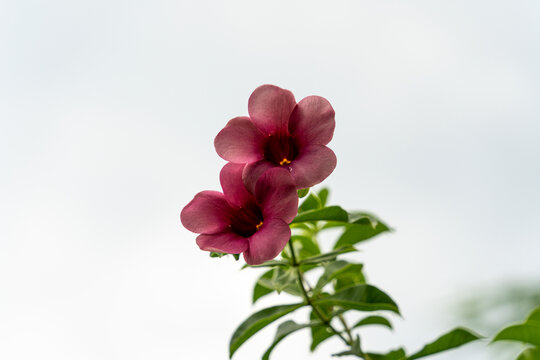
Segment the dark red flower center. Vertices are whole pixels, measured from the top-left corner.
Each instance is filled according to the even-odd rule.
[[[250,203],[252,204],[247,204],[233,212],[231,216],[231,227],[234,232],[242,236],[247,237],[251,236],[261,227],[263,223],[263,219],[262,212],[259,206],[254,203]]]
[[[291,163],[295,159],[298,154],[298,148],[296,142],[290,135],[276,134],[274,135],[270,135],[267,139],[264,150],[264,155],[265,159],[277,165],[285,166]]]

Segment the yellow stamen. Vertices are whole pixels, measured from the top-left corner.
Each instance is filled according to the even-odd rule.
[[[256,224],[256,229],[259,230],[259,229],[263,224],[262,220],[257,226]]]
[[[287,158],[283,158],[283,160],[278,164],[283,165],[287,165],[291,163],[292,162],[287,159]]]

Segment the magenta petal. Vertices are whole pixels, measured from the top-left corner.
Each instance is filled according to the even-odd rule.
[[[298,202],[298,196],[293,178],[288,171],[282,168],[277,167],[267,171],[260,177],[256,183],[255,192],[255,197],[261,206],[264,218],[278,218],[283,220],[287,223],[291,222],[297,214]]]
[[[226,199],[231,205],[240,207],[249,202],[253,202],[253,196],[248,191],[243,183],[242,176],[245,165],[241,164],[227,163],[222,169],[220,173],[220,182]]]
[[[248,239],[234,233],[230,231],[226,231],[221,233],[215,234],[203,234],[198,236],[196,240],[197,245],[202,249],[200,250],[219,252],[233,254],[239,254],[243,252],[248,249]]]
[[[243,181],[245,185],[249,192],[253,194],[255,193],[255,185],[260,176],[266,171],[270,169],[278,166],[265,160],[263,160],[253,163],[246,164],[246,165],[243,171]]]
[[[297,158],[296,157],[290,166],[292,175],[298,189],[310,187],[320,183],[330,175],[336,166],[337,160],[334,152],[324,145],[311,145],[303,148]]]
[[[263,158],[264,152],[263,148],[265,137],[247,117],[238,117],[229,121],[227,125],[221,130],[215,138],[214,143],[215,149],[219,156],[228,161],[236,163],[244,163],[257,161]]]
[[[249,238],[249,248],[244,253],[244,258],[247,263],[251,265],[256,265],[275,258],[283,250],[291,236],[291,231],[287,223],[280,219],[265,219],[263,224],[259,230]]]
[[[181,221],[184,227],[189,230],[196,233],[206,233],[208,234],[217,233],[227,229],[230,224],[229,215],[231,208],[227,202],[223,194],[215,191],[203,191],[194,196],[193,200],[184,207],[181,213]]]
[[[288,131],[288,122],[291,114],[296,105],[294,96],[290,91],[271,85],[262,85],[255,90],[250,97],[248,103],[248,110],[251,120],[261,131],[268,135],[278,133],[286,134]]]
[[[289,121],[289,131],[297,141],[301,145],[317,144],[324,145],[328,144],[331,140],[333,136],[335,125],[335,113],[329,102],[324,98],[317,96],[310,96],[301,100],[293,112]]]

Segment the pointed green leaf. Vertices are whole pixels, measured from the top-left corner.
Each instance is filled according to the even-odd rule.
[[[353,247],[349,246],[350,247],[344,247],[334,251],[327,253],[322,254],[320,255],[307,258],[300,261],[301,264],[316,264],[324,262],[327,262],[335,260],[338,255],[346,253],[358,251]]]
[[[266,287],[260,283],[261,278],[262,279],[271,279],[274,270],[273,269],[264,273],[257,281],[254,288],[252,300],[252,303],[254,303],[260,298],[273,292],[274,290]]]
[[[352,329],[363,326],[370,325],[380,325],[390,328],[388,329],[392,329],[392,326],[389,320],[381,316],[367,316],[369,317],[364,318],[359,321],[353,326],[350,328]]]
[[[357,336],[352,343],[350,349],[345,351],[340,352],[340,353],[333,354],[331,355],[335,357],[350,356],[348,355],[356,356],[364,359],[364,355],[361,349],[360,337],[358,336]]]
[[[407,357],[407,360],[412,360],[428,356],[445,351],[459,347],[472,341],[480,339],[480,336],[471,332],[472,331],[462,328],[457,328],[440,337],[434,341],[428,344],[422,349],[418,352],[414,354]]]
[[[350,350],[346,350],[341,352],[332,354],[333,357],[351,356],[355,356],[360,357],[360,355],[355,354]]]
[[[225,256],[229,254],[217,252],[210,252],[209,255],[210,257],[215,258],[220,258]]]
[[[534,320],[522,324],[514,325],[507,327],[498,333],[493,340],[493,342],[503,340],[523,342],[537,346],[540,346],[540,324]]]
[[[310,348],[311,351],[313,352],[317,347],[319,345],[326,340],[334,335],[330,329],[324,325],[320,325],[322,326],[314,326],[311,331],[312,341]]]
[[[309,236],[299,235],[293,235],[291,238],[297,259],[303,259],[319,255],[321,252],[318,244],[315,239]],[[285,247],[283,252],[287,258],[291,258],[289,247]]]
[[[329,305],[336,305],[346,309],[351,309],[364,311],[387,310],[400,314],[397,304],[385,293],[372,285],[360,284],[361,285],[352,286],[341,290],[332,295],[321,298],[315,301],[316,304]]]
[[[318,196],[313,193],[310,193],[300,205],[299,208],[299,213],[302,213],[308,211],[322,208],[323,206]]]
[[[366,280],[362,271],[364,265],[360,264],[351,264],[351,266],[346,268],[335,277],[334,288],[336,292],[342,289],[355,285],[361,284],[365,284]]]
[[[348,216],[347,212],[338,206],[331,206],[320,209],[306,211],[296,216],[292,223],[306,222],[317,221],[337,221],[348,222]]]
[[[290,267],[291,263],[289,261],[279,260],[271,260],[258,265],[253,265],[245,264],[242,268],[254,268],[273,267]]]
[[[312,335],[312,342],[310,347],[310,351],[314,351],[321,343],[330,338],[335,335],[334,334],[331,330],[331,329],[324,325],[320,325],[322,326],[316,326],[312,328],[311,337]]]
[[[529,348],[525,350],[521,353],[520,354],[516,360],[540,360],[540,348],[536,347],[537,348]]]
[[[389,353],[384,354],[369,353],[365,354],[368,355],[370,360],[405,360],[406,356],[405,351],[401,348],[389,352]],[[365,358],[368,359],[368,357]]]
[[[527,322],[533,321],[538,322],[540,323],[540,306],[539,306],[535,308],[528,317],[527,320]]]
[[[318,196],[322,205],[322,207],[326,206],[329,195],[329,189],[327,188],[323,188],[319,191]]]
[[[299,199],[300,198],[302,198],[308,195],[310,188],[302,188],[304,189],[300,189],[297,191]]]
[[[293,295],[298,296],[302,296],[302,292],[297,283],[296,270],[292,268],[288,268],[284,269],[280,268],[274,268],[270,277],[260,278],[258,281],[259,284],[269,289],[275,290],[279,293],[284,291]]]
[[[310,347],[310,351],[314,351],[321,343],[335,335],[330,328],[323,324],[319,325],[311,327],[311,333],[312,341]],[[319,306],[319,312],[320,310],[327,319],[332,318],[332,305],[326,306]],[[312,311],[310,314],[310,318],[311,322],[319,321],[319,317]]]
[[[257,281],[255,285],[252,300],[253,304],[260,298],[269,294],[275,291],[279,293],[283,291],[295,296],[302,296],[302,292],[298,285],[294,268],[286,268],[276,267],[264,273]]]
[[[385,223],[374,215],[366,212],[348,212],[348,221],[345,222],[341,221],[329,221],[323,225],[323,229],[329,228],[340,227],[346,227],[353,224],[367,224],[369,221],[374,228],[378,223]]]
[[[324,273],[322,274],[313,290],[314,294],[318,294],[323,288],[327,284],[334,279],[338,278],[343,275],[348,273],[348,271],[351,275],[358,274],[363,279],[362,269],[363,265],[359,264],[350,263],[346,261],[342,260],[336,260],[338,261],[333,261],[327,264],[325,267]]]
[[[347,225],[344,232],[335,244],[334,248],[337,248],[348,245],[353,245],[368,239],[372,238],[377,235],[383,232],[389,231],[388,226],[381,222],[375,221],[371,218],[366,217],[362,217],[351,224]]]
[[[305,304],[301,303],[299,304],[281,305],[268,308],[259,311],[253,314],[242,323],[235,331],[230,341],[229,350],[229,357],[231,358],[238,348],[247,340],[257,332],[274,321],[282,317],[303,306]]]
[[[292,320],[288,320],[278,326],[274,339],[271,345],[263,355],[262,360],[268,360],[272,351],[279,342],[289,335],[299,330],[315,325],[317,323],[305,324],[298,324]]]

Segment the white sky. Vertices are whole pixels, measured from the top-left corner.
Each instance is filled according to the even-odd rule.
[[[397,230],[364,246],[359,259],[365,262],[368,278],[398,300],[406,321],[396,320],[396,333],[367,329],[363,343],[369,349],[384,349],[404,343],[411,351],[460,322],[447,314],[453,304],[482,286],[539,277],[540,157],[540,2],[534,1],[216,1],[3,1],[0,8],[0,359],[161,359],[226,360],[228,340],[236,326],[257,308],[290,300],[270,297],[255,308],[249,304],[256,271],[239,271],[241,264],[227,259],[211,259],[195,246],[195,235],[180,227],[179,210],[201,189],[219,189],[218,174],[223,162],[213,150],[213,138],[231,117],[247,114],[247,98],[256,87],[267,82],[292,90],[298,100],[313,93],[328,98],[336,110],[337,129],[331,146],[338,156],[338,168],[325,183],[332,189],[332,201],[347,208],[374,211]],[[339,342],[328,342],[310,357],[306,332],[285,340],[274,352],[274,359],[328,359],[330,353],[341,350]],[[249,341],[234,357],[238,360],[258,359],[273,336],[272,328]],[[470,347],[432,359],[488,358],[485,347]]]

